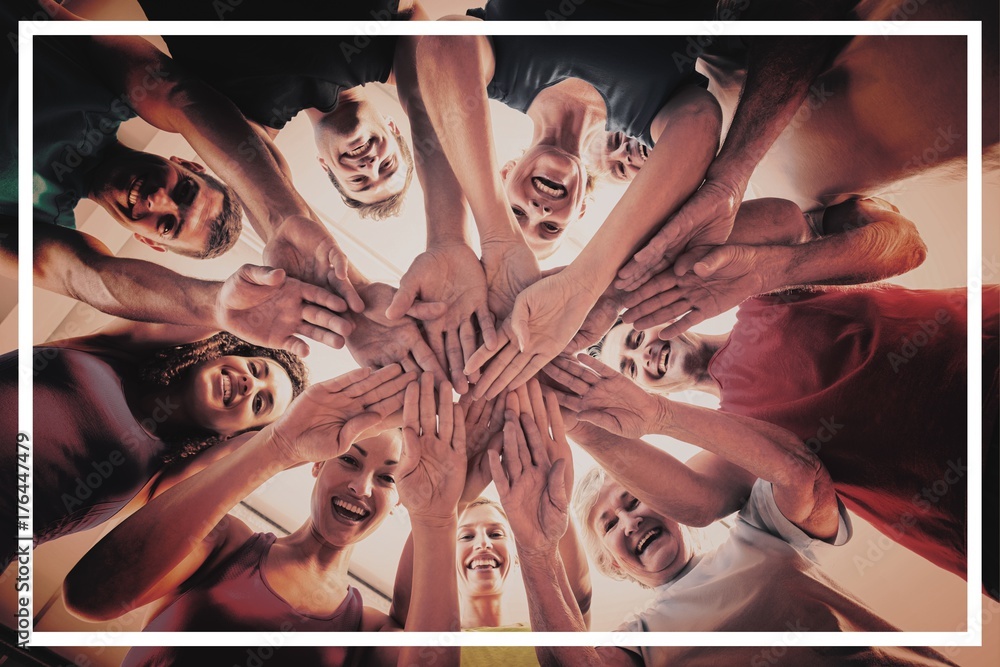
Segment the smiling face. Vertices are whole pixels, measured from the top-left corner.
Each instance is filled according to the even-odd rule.
[[[407,166],[401,153],[398,129],[393,121],[377,115],[362,113],[355,121],[345,126],[342,118],[316,126],[316,139],[320,163],[330,176],[335,179],[346,196],[364,204],[370,204],[383,201],[403,191],[406,183]]]
[[[157,250],[168,250],[196,256],[203,255],[210,242],[213,223],[223,212],[224,195],[203,178],[204,166],[172,156],[169,160],[147,153],[127,151],[107,160],[95,175],[95,183],[90,196],[124,226],[133,232],[138,240]]]
[[[395,473],[401,453],[402,438],[397,431],[386,431],[377,436],[354,443],[346,453],[334,459],[314,464],[313,475],[317,478],[311,498],[311,521],[315,532],[328,544],[341,547],[353,544],[363,539],[379,526],[399,500],[395,482]]]
[[[658,335],[667,325],[638,331],[628,324],[621,323],[612,328],[605,337],[599,358],[604,363],[614,368],[648,390],[660,393],[668,393],[694,387],[698,379],[707,372],[707,362],[711,355],[706,356],[702,351],[705,346],[698,334],[687,332],[668,341],[660,340]]]
[[[624,574],[649,587],[655,587],[671,581],[690,560],[693,555],[687,532],[676,522],[655,512],[629,493],[622,485],[608,477],[603,485],[587,518],[588,528],[597,535],[602,547],[611,558],[616,568]]]
[[[469,508],[460,516],[456,550],[459,587],[462,594],[470,597],[502,594],[504,584],[511,567],[510,530],[507,520],[493,505],[481,504]]]
[[[181,399],[192,419],[198,426],[222,435],[231,435],[249,429],[262,427],[274,421],[287,409],[293,397],[292,383],[283,367],[273,360],[261,357],[223,356],[213,360],[204,362],[193,367]]]
[[[508,162],[501,171],[507,197],[516,219],[529,246],[538,257],[545,258],[555,250],[569,225],[583,215],[586,209],[587,174],[581,159],[558,148],[546,145],[534,145],[526,151],[522,157]]]
[[[603,135],[597,135],[588,148],[588,156],[599,171],[609,174],[614,181],[625,184],[632,181],[649,158],[649,149],[639,140],[625,136],[623,132],[610,132]]]

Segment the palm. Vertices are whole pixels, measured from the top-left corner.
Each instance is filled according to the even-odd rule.
[[[619,315],[619,305],[617,297],[606,292],[591,309],[577,333],[563,352],[563,354],[571,355],[584,350],[597,343],[603,338],[614,325]]]
[[[704,258],[718,266],[709,277],[703,278],[695,273],[689,273],[679,279],[679,286],[688,291],[687,300],[708,318],[722,313],[737,305],[747,298],[761,293],[764,289],[761,270],[757,263],[757,252],[754,246],[732,245],[717,248]]]
[[[505,318],[512,310],[519,294],[541,278],[536,258],[525,244],[509,244],[501,248],[484,246],[482,259],[488,290],[487,302],[490,310],[499,319]]]
[[[544,357],[543,365],[563,351],[580,329],[590,311],[593,304],[587,302],[586,296],[579,293],[559,274],[548,277],[527,288],[518,297],[511,315],[513,331],[519,340],[524,351]]]
[[[452,456],[442,459],[431,459],[423,455],[412,470],[406,472],[396,481],[401,501],[411,514],[433,514],[436,508],[455,506],[465,486],[465,457]],[[430,445],[425,444],[421,446],[425,450]]]
[[[425,321],[425,329],[441,331],[457,326],[475,313],[478,306],[486,301],[487,292],[486,281],[481,264],[472,249],[465,245],[456,245],[445,248],[429,249],[417,257],[401,281],[401,288],[409,276],[419,285],[418,294],[423,301],[445,303],[449,307],[444,315],[433,320]]]
[[[597,413],[604,413],[599,420],[593,420],[594,424],[609,432],[628,438],[639,438],[646,434],[646,419],[655,409],[655,405],[650,404],[649,395],[627,378],[617,373],[611,377],[602,378],[594,384],[583,398],[583,408],[587,415],[593,417]]]

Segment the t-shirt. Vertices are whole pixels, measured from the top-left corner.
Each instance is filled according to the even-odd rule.
[[[721,386],[721,410],[773,423],[794,432],[825,464],[845,504],[895,541],[961,577],[966,575],[967,481],[967,385],[966,336],[967,302],[965,288],[946,290],[907,290],[890,284],[862,290],[801,291],[753,298],[742,303],[730,338],[709,363],[709,371]],[[984,290],[984,349],[996,348],[1000,317],[997,312],[998,286],[985,286]]]
[[[260,21],[321,20],[384,21],[397,19],[399,0],[329,0],[322,2],[309,0],[139,0],[140,5],[149,20],[214,21]]]
[[[204,80],[229,98],[248,119],[270,128],[280,129],[303,109],[314,108],[324,112],[335,109],[340,91],[373,82],[385,82],[391,73],[397,38],[353,34],[337,36],[164,36],[172,57],[188,74]]]
[[[647,608],[621,625],[619,632],[787,632],[790,641],[778,650],[772,647],[686,647],[654,646],[625,648],[641,656],[646,666],[724,667],[763,664],[792,667],[922,665],[953,664],[928,649],[851,647],[810,647],[797,645],[796,638],[806,644],[809,632],[880,632],[897,630],[827,577],[815,563],[818,552],[847,543],[852,531],[849,515],[839,500],[840,524],[838,533],[831,543],[813,539],[783,516],[775,502],[771,482],[756,480],[747,503],[738,516],[726,542],[714,550],[696,557],[676,579],[656,588]]]
[[[534,648],[530,646],[466,646],[461,649],[461,667],[494,667],[500,665],[507,667],[538,667],[539,663]],[[498,627],[482,627],[463,630],[469,632],[530,632],[531,628],[521,624]]]
[[[606,129],[639,139],[652,148],[655,143],[651,134],[651,122],[677,89],[686,84],[705,85],[706,79],[694,71],[697,50],[686,36],[535,36],[498,35],[491,37],[495,58],[494,76],[487,86],[488,96],[524,113],[542,90],[570,78],[576,78],[591,84],[604,98],[607,114]]]
[[[489,0],[483,8],[466,10],[468,15],[491,21],[560,21],[564,20],[589,21],[627,20],[632,21],[661,20],[710,20],[715,18],[715,0],[698,0],[694,2],[678,2],[674,0]]]
[[[79,200],[87,195],[90,174],[102,161],[107,152],[118,145],[117,132],[122,122],[137,115],[127,102],[127,96],[111,90],[95,73],[95,67],[89,64],[88,49],[89,38],[81,36],[35,36],[34,41],[34,127],[33,190],[34,220],[75,228],[74,210]]]

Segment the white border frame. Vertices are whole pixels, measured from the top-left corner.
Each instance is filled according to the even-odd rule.
[[[297,22],[185,22],[99,21],[81,22],[25,21],[19,22],[19,193],[32,193],[33,101],[31,94],[33,35],[107,35],[218,34],[223,25],[226,35],[297,35],[516,34],[599,35],[607,33],[641,35],[962,35],[967,37],[968,173],[968,244],[967,248],[968,290],[969,419],[968,576],[967,631],[948,632],[803,633],[792,636],[786,632],[676,633],[665,632],[504,633],[279,633],[32,632],[30,645],[58,647],[85,646],[377,646],[488,646],[501,644],[516,646],[849,646],[982,646],[982,457],[981,446],[982,406],[980,401],[982,344],[981,336],[982,240],[982,46],[980,21],[881,21],[805,23],[797,22],[619,22],[597,23],[566,21],[534,22]],[[33,306],[32,267],[26,260],[19,265],[19,430],[32,435],[32,382]],[[30,195],[19,198],[20,258],[32,258],[32,208]]]

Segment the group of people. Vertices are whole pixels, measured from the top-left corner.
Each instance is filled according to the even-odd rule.
[[[823,571],[817,556],[850,540],[852,511],[899,544],[946,571],[967,579],[967,400],[967,290],[911,290],[882,282],[918,267],[929,253],[915,225],[877,194],[914,173],[960,165],[966,156],[965,41],[950,37],[772,37],[693,39],[683,36],[378,36],[353,51],[338,37],[164,36],[169,56],[139,36],[34,37],[34,284],[120,318],[93,334],[34,347],[34,539],[38,545],[113,520],[118,524],[75,565],[63,584],[66,606],[85,621],[111,619],[152,604],[148,631],[584,631],[595,602],[590,570],[651,589],[649,607],[620,626],[625,631],[784,631],[790,623],[816,632],[897,630]],[[364,277],[294,184],[291,167],[273,139],[301,111],[313,127],[317,159],[343,205],[374,221],[398,215],[415,175],[423,191],[428,241],[395,287]],[[353,648],[336,646],[278,648],[281,665],[473,664],[751,665],[759,649],[728,647]],[[656,4],[596,0],[576,5],[572,19],[775,19],[886,18],[891,7],[877,2],[698,2],[676,15]],[[222,256],[239,241],[244,217],[265,243],[260,263],[240,266],[223,282],[183,276],[153,260],[116,257],[100,239],[75,229],[75,208],[90,198],[150,249],[205,259]],[[998,599],[997,484],[1000,286],[984,285],[983,305],[984,594]],[[428,17],[418,3],[372,1],[324,10],[266,0],[243,0],[225,16],[211,3],[138,0],[149,19],[219,19]],[[348,576],[352,550],[402,504],[412,529],[399,561],[389,614],[367,607]],[[307,520],[287,536],[256,532],[229,512],[274,475],[308,463],[315,479]],[[932,649],[794,646],[775,659],[786,665],[951,665]],[[590,194],[610,181],[625,186],[620,199],[576,258],[564,268],[539,269],[586,211]],[[118,127],[133,116],[184,138],[204,163],[144,153],[117,140]],[[498,165],[491,126],[491,98],[529,116],[534,133],[520,158]],[[124,665],[226,664],[245,655],[242,649],[135,647]],[[359,369],[309,384],[305,340],[349,351]],[[490,0],[476,16],[486,20],[544,19],[567,3]],[[0,357],[1,432],[16,432],[17,350]],[[746,197],[751,178],[769,169],[792,174],[798,200]],[[0,10],[8,21],[44,12],[56,20],[80,19],[51,0],[15,0]],[[503,595],[515,562],[524,582],[530,619],[507,619]],[[374,105],[370,84],[393,86],[410,129],[409,137]],[[690,530],[733,515],[728,540],[702,552]],[[907,162],[944,125],[960,138],[930,161]],[[663,434],[703,450],[685,463],[642,437]],[[691,327],[739,306],[729,335],[697,333]],[[718,396],[719,410],[699,408],[668,396],[688,388]],[[794,120],[818,88],[833,94],[805,124]],[[12,483],[0,495],[0,507],[12,526],[18,499]],[[1,243],[0,267],[16,271],[16,236]],[[573,442],[598,464],[576,480]],[[996,118],[984,122],[984,152],[997,150]],[[13,215],[8,176],[5,170],[0,215]],[[0,465],[14,479],[17,451],[7,448]],[[1,555],[9,565],[18,542],[8,530]],[[945,477],[948,493],[924,492]],[[16,156],[16,136],[2,150]]]

